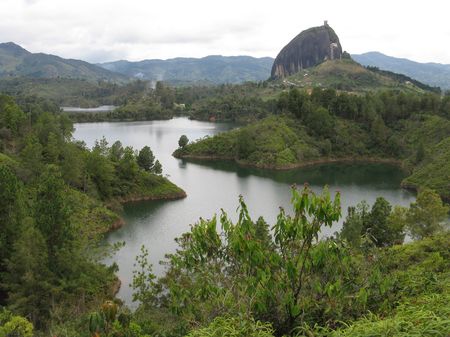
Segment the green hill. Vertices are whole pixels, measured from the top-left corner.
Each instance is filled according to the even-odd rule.
[[[38,53],[32,53],[17,45],[12,42],[0,43],[0,78],[18,77],[41,78],[59,78],[84,79],[92,81],[104,80],[118,82],[123,82],[127,80],[127,77],[110,71],[84,61],[72,59],[66,59],[53,55]]]
[[[413,171],[412,175],[405,179],[403,186],[412,188],[423,187],[427,187],[435,190],[439,192],[443,198],[449,201],[450,199],[450,137],[448,137],[443,140],[431,148],[428,154],[420,165]]]
[[[402,80],[395,76],[397,74],[383,74],[366,68],[351,59],[342,59],[340,60],[326,61],[314,67],[301,70],[295,74],[278,81],[284,84],[305,88],[321,87],[324,88],[332,88],[345,91],[354,91],[358,92],[385,89],[397,89],[408,92],[422,92],[425,90],[420,88],[411,81],[406,80]]]

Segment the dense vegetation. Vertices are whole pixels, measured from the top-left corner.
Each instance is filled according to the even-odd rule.
[[[404,181],[405,186],[416,188],[420,186],[427,186],[440,192],[443,197],[448,198],[450,179],[448,165],[450,126],[450,96],[443,97],[432,94],[418,94],[393,91],[382,91],[360,95],[353,95],[331,89],[314,88],[311,93],[294,89],[282,93],[276,102],[275,115],[239,129],[197,141],[175,151],[174,155],[180,157],[233,159],[242,164],[268,168],[288,168],[326,161],[349,160],[385,161],[401,164],[408,170],[412,171],[412,176]],[[426,178],[433,171],[432,177]]]
[[[108,267],[98,262],[110,249],[99,244],[102,234],[121,223],[119,215],[104,205],[117,209],[119,201],[184,197],[184,192],[161,175],[162,171],[161,165],[154,157],[149,147],[145,147],[138,152],[117,142],[110,147],[104,139],[96,143],[92,150],[87,149],[84,143],[73,141],[71,137],[73,129],[72,122],[52,104],[36,98],[22,98],[16,102],[11,96],[0,95],[0,283],[0,306],[6,306],[16,314],[25,317],[40,331],[54,331],[61,322],[66,322],[107,298],[113,297],[117,287],[114,266]],[[4,311],[0,316],[3,323],[1,329],[10,329],[14,323],[29,331],[24,321]],[[27,115],[20,106],[30,108]],[[4,336],[12,336],[11,331]],[[28,332],[19,336],[29,336]]]
[[[245,83],[241,85],[226,84],[218,86],[171,87],[162,82],[157,82],[154,89],[145,86],[145,82],[137,81],[132,89],[130,84],[128,90],[122,87],[122,91],[115,96],[111,92],[107,98],[98,97],[98,101],[103,103],[107,102],[111,104],[115,103],[121,106],[111,112],[78,112],[70,114],[71,119],[80,122],[107,121],[169,119],[176,115],[186,115],[191,118],[199,120],[248,122],[263,118],[275,112],[276,108],[276,98],[278,88],[269,86],[267,82],[255,83]],[[127,92],[133,92],[126,100],[121,94],[127,95]]]
[[[428,149],[423,151],[425,157],[413,172],[412,175],[405,179],[403,186],[416,188],[418,186],[423,186],[431,188],[439,192],[446,200],[450,200],[450,137],[447,137],[435,145]]]
[[[123,85],[102,81],[94,82],[90,82],[86,80],[62,78],[50,79],[8,78],[0,80],[0,92],[16,97],[21,96],[37,96],[44,99],[51,100],[60,106],[91,107],[95,107],[101,105],[122,105],[131,100],[135,100],[141,97],[148,87],[148,82],[136,81]]]
[[[20,227],[2,277],[2,287],[8,290],[9,308],[0,313],[0,330],[4,335],[31,336],[48,331],[55,336],[124,336],[136,337],[159,336],[373,336],[384,335],[407,336],[445,336],[450,328],[449,312],[450,244],[446,221],[449,209],[434,192],[427,190],[420,192],[417,201],[408,208],[393,208],[384,198],[378,198],[370,210],[364,202],[349,212],[341,232],[332,237],[319,239],[320,230],[338,220],[341,214],[339,193],[332,198],[326,188],[321,195],[316,195],[307,187],[292,190],[292,213],[282,209],[272,227],[261,218],[252,220],[242,197],[237,222],[232,222],[224,212],[208,220],[201,220],[177,240],[178,250],[166,256],[167,273],[157,279],[148,260],[148,251],[144,246],[137,258],[133,280],[134,299],[140,302],[138,309],[133,313],[118,301],[102,300],[114,294],[105,295],[113,278],[112,270],[90,260],[77,249],[86,248],[76,239],[67,219],[67,207],[63,207],[64,197],[59,189],[65,182],[53,174],[44,174],[43,179],[49,181],[37,190],[42,197],[52,185],[52,195],[35,201],[38,208],[35,219],[29,217]],[[20,224],[21,216],[17,204],[7,212]],[[415,237],[418,241],[402,244],[406,233]],[[59,230],[50,233],[45,225],[57,219],[52,225]],[[21,184],[12,178],[8,190],[11,195],[12,186]],[[59,204],[47,214],[49,201]],[[47,245],[50,239],[61,244]]]
[[[423,191],[416,202],[401,211],[392,208],[386,200],[380,197],[370,210],[350,212],[342,232],[332,237],[319,240],[319,231],[324,226],[329,226],[340,217],[339,194],[332,199],[327,190],[317,196],[306,187],[301,191],[293,189],[293,211],[291,216],[282,209],[275,224],[271,227],[260,217],[256,222],[251,219],[244,201],[240,198],[239,219],[234,224],[225,213],[208,220],[201,220],[177,240],[179,246],[176,252],[168,255],[164,263],[167,267],[166,275],[156,278],[148,261],[148,250],[143,247],[141,255],[137,257],[133,281],[134,299],[140,302],[139,308],[125,320],[118,317],[127,310],[117,307],[114,312],[115,323],[109,323],[104,307],[89,316],[96,322],[94,331],[115,335],[146,336],[356,336],[391,335],[407,336],[418,335],[445,336],[450,327],[448,298],[449,282],[449,235],[445,228],[440,226],[446,220],[449,208],[431,191]],[[405,233],[413,234],[421,240],[402,245]],[[363,216],[363,226],[356,225],[356,216]],[[439,214],[430,221],[423,223],[429,214]],[[385,233],[396,233],[395,241]],[[416,236],[417,228],[426,229]],[[84,325],[79,322],[78,329]]]

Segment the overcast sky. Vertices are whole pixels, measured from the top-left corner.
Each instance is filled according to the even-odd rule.
[[[338,35],[343,48],[351,53],[361,53],[369,51],[379,51],[392,56],[403,57],[422,62],[437,62],[450,64],[450,0],[444,0],[380,0],[374,1],[300,0],[256,1],[234,0],[59,0],[0,0],[0,42],[14,41],[32,52],[41,52],[93,62],[101,62],[121,59],[138,60],[153,58],[200,57],[213,54],[229,55],[276,56],[279,50],[302,30],[323,24],[326,19]]]

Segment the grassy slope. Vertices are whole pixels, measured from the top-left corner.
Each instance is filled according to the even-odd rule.
[[[124,203],[125,202],[145,200],[177,199],[185,197],[186,195],[185,191],[184,191],[176,185],[164,177],[148,173],[144,173],[140,178],[139,183],[133,187],[131,191],[125,195],[121,196],[114,197],[114,200]]]
[[[325,336],[338,337],[357,337],[390,336],[406,337],[417,336],[426,336],[447,337],[446,333],[450,330],[450,308],[448,304],[450,301],[449,288],[442,294],[423,295],[413,300],[406,301],[399,306],[392,315],[385,317],[377,315],[370,315],[353,323],[344,329],[324,333]]]
[[[450,137],[447,137],[436,145],[432,147],[428,156],[418,167],[414,169],[412,175],[405,179],[402,186],[416,188],[423,186],[436,190],[441,196],[447,200],[450,200]]]
[[[290,84],[302,87],[327,87],[349,91],[365,91],[385,89],[398,89],[410,92],[422,92],[422,90],[411,84],[403,83],[391,78],[369,70],[363,67],[359,64],[349,59],[327,61],[315,67],[306,69],[295,74],[287,78],[284,82]]]
[[[402,337],[417,336],[448,336],[450,325],[450,237],[447,232],[438,236],[407,244],[396,246],[386,250],[380,258],[387,261],[386,266],[390,279],[395,281],[402,294],[398,305],[393,311],[378,315],[372,314],[349,324],[344,328],[333,331],[323,331],[314,335],[319,336],[365,337],[374,336],[398,336]]]

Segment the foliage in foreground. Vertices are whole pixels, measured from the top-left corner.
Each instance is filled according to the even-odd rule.
[[[4,309],[0,309],[0,337],[33,337],[33,325],[25,318],[20,316],[14,315],[9,311]]]
[[[193,331],[186,336],[189,337],[238,337],[242,336],[251,337],[273,337],[273,330],[270,324],[267,323],[257,322],[251,319],[247,319],[243,317],[217,317],[206,327]]]
[[[314,336],[350,337],[389,336],[410,337],[419,336],[442,337],[447,337],[450,330],[450,307],[448,304],[450,300],[449,293],[450,289],[446,289],[442,294],[434,294],[422,296],[416,299],[411,299],[400,304],[391,316],[385,317],[379,315],[371,314],[351,324],[346,324],[346,327],[334,331],[325,329],[319,329],[315,332]]]
[[[405,326],[403,322],[410,313],[408,306],[437,298],[448,290],[450,259],[449,250],[450,242],[446,232],[409,244],[379,248],[370,240],[355,248],[338,238],[317,239],[320,228],[337,220],[340,214],[338,196],[333,202],[327,192],[318,196],[306,188],[301,191],[293,191],[293,215],[287,215],[282,209],[272,231],[262,218],[255,222],[250,219],[245,203],[241,200],[238,222],[234,223],[223,213],[219,219],[202,220],[177,240],[179,247],[177,252],[166,256],[167,273],[157,280],[147,260],[148,251],[143,248],[143,254],[137,258],[137,268],[133,279],[134,299],[141,303],[135,317],[137,323],[149,334],[179,336],[190,333],[194,336],[214,336],[215,331],[231,336],[245,326],[253,326],[267,322],[273,329],[273,335],[332,335],[357,336],[361,325],[371,323],[367,331],[381,331],[386,321],[400,331],[425,331],[437,326],[437,336],[442,335],[447,323],[444,317],[449,305],[444,301],[436,302],[436,325],[423,319],[417,327]],[[371,215],[377,221],[390,215],[377,210],[380,204]],[[237,317],[245,317],[237,327],[232,321]],[[425,310],[416,317],[427,317],[432,314]],[[379,226],[389,226],[386,222],[381,221]]]
[[[443,232],[448,226],[448,215],[450,207],[446,206],[437,193],[426,188],[419,191],[416,201],[410,204],[409,208],[398,206],[392,207],[387,200],[382,197],[378,197],[370,210],[368,205],[364,200],[355,206],[349,207],[347,217],[343,224],[340,236],[346,240],[352,247],[361,247],[367,244],[367,240],[379,247],[391,246],[397,244],[402,244],[406,234],[409,234],[412,238],[421,239]]]
[[[318,197],[307,188],[300,192],[294,190],[293,194],[294,216],[289,216],[282,209],[274,228],[273,239],[267,224],[260,218],[257,223],[253,223],[242,199],[239,221],[234,225],[224,212],[220,218],[222,234],[216,231],[217,222],[216,217],[209,221],[203,220],[177,241],[181,248],[177,253],[169,256],[167,274],[156,284],[148,269],[145,257],[137,260],[141,269],[136,272],[133,283],[136,292],[134,298],[147,305],[163,306],[183,320],[203,325],[215,317],[214,313],[253,313],[256,320],[271,321],[277,329],[287,332],[300,322],[311,319],[327,308],[330,312],[334,306],[335,296],[340,297],[341,281],[337,280],[331,270],[337,266],[347,273],[349,268],[342,246],[334,241],[317,242],[321,226],[329,226],[340,217],[339,194],[333,201],[327,191]],[[314,306],[309,295],[323,297]],[[343,265],[337,263],[343,259]]]

